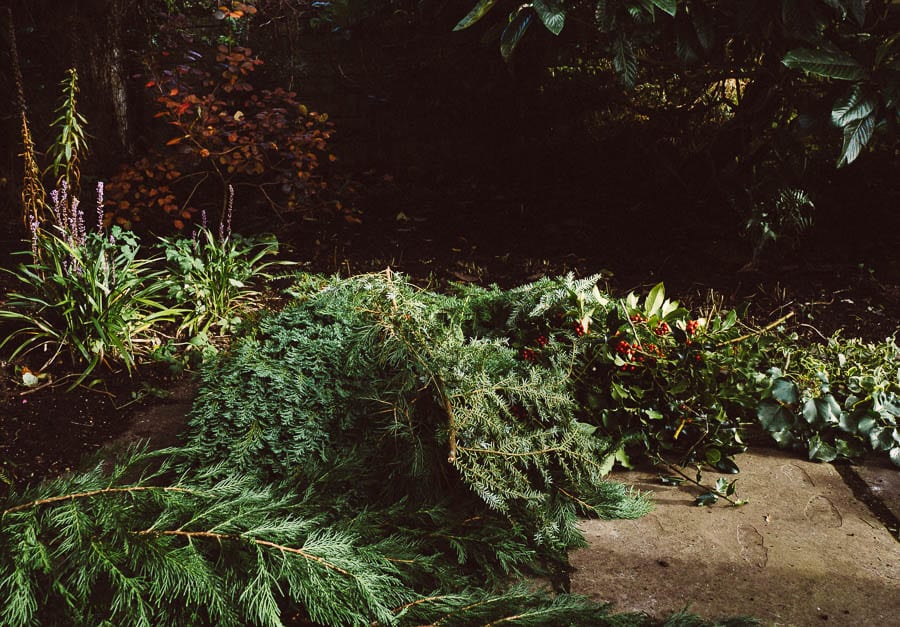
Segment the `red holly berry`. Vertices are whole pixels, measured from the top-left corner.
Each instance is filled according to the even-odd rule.
[[[585,331],[584,327],[581,322],[577,322],[574,327],[574,330],[576,334],[580,337],[584,335]]]
[[[658,336],[662,336],[667,334],[671,331],[669,326],[666,322],[662,322],[654,329],[654,333]]]
[[[686,323],[686,333],[689,335],[694,335],[699,327],[699,321],[695,320],[691,320]]]
[[[527,361],[534,361],[536,358],[535,350],[527,348],[522,350],[522,358]]]
[[[543,347],[547,345],[549,340],[546,336],[542,335],[536,339],[536,343],[540,346]]]

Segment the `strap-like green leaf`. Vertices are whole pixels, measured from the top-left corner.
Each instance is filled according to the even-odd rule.
[[[876,112],[872,111],[866,117],[855,120],[844,126],[844,141],[841,156],[838,162],[838,167],[843,165],[852,163],[858,156],[862,149],[868,142],[871,138],[875,127]]]
[[[835,103],[832,112],[832,121],[834,125],[842,128],[854,121],[868,116],[876,107],[876,101],[863,92],[859,85],[853,85],[847,95]]]
[[[865,77],[866,71],[853,57],[845,53],[838,51],[815,50],[803,48],[798,48],[788,52],[782,61],[784,65],[793,69],[800,69],[806,72],[828,78],[843,80],[857,80]]]
[[[546,28],[555,35],[559,35],[565,24],[566,12],[555,0],[534,0],[533,5],[534,9]]]
[[[501,34],[500,50],[504,60],[509,60],[515,48],[530,25],[534,16],[534,12],[528,8],[523,8],[518,11]]]
[[[453,30],[457,31],[465,29],[472,25],[479,20],[493,7],[497,0],[480,0],[465,17],[457,23]]]

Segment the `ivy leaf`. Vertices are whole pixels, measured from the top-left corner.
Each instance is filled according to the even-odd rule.
[[[888,451],[894,448],[892,434],[888,428],[884,427],[879,427],[881,428],[873,429],[869,434],[870,441],[872,448],[876,451]]]
[[[515,48],[530,25],[534,16],[534,12],[526,9],[518,11],[503,31],[501,35],[500,52],[505,61],[509,61]]]
[[[818,434],[810,437],[809,448],[809,459],[825,462],[830,462],[837,458],[837,450],[832,446],[821,440],[820,436]]]
[[[566,12],[555,0],[534,0],[533,6],[537,14],[546,28],[555,35],[559,35],[565,24]]]
[[[795,404],[799,402],[799,390],[795,384],[787,378],[779,377],[773,382],[772,386],[771,397],[777,401],[784,404],[791,405]]]
[[[454,28],[453,31],[459,31],[468,28],[479,20],[493,7],[497,0],[480,0],[463,19],[461,19]]]
[[[867,117],[876,107],[876,102],[870,97],[863,92],[859,85],[854,84],[849,91],[847,95],[836,102],[832,110],[832,121],[835,126],[842,128],[846,126],[851,122]]]
[[[858,156],[862,149],[868,142],[871,138],[875,127],[875,112],[872,112],[864,118],[851,122],[844,127],[844,139],[841,156],[838,162],[838,167],[852,163]]]
[[[776,401],[771,399],[767,399],[760,403],[757,409],[757,416],[762,426],[777,439],[781,443],[776,434],[780,432],[787,431],[794,423],[793,415],[784,407]]]
[[[804,48],[798,48],[788,52],[781,62],[791,69],[799,69],[809,73],[828,78],[832,78],[840,80],[858,80],[865,77],[866,72],[856,59],[845,53],[838,51],[815,50]]]

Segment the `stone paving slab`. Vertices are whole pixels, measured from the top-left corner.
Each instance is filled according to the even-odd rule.
[[[832,465],[812,463],[784,452],[762,449],[739,456],[738,495],[751,502],[738,508],[720,505],[700,508],[692,504],[699,490],[688,485],[662,486],[656,474],[634,471],[616,473],[612,478],[655,493],[656,510],[638,521],[584,521],[583,526],[590,547],[572,553],[572,591],[614,603],[617,610],[642,611],[659,618],[686,608],[708,619],[751,614],[768,625],[812,625],[883,626],[900,625],[900,544],[856,497]],[[717,475],[704,472],[704,481],[714,482]],[[894,485],[898,475],[890,475],[887,484]]]
[[[854,466],[850,469],[867,485],[872,496],[880,501],[883,506],[892,513],[895,519],[900,520],[900,469],[887,462]]]

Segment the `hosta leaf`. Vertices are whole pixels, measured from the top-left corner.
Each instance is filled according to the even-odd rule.
[[[533,5],[534,9],[544,25],[549,31],[555,35],[559,35],[565,24],[566,12],[555,0],[534,0]]]
[[[838,51],[815,50],[804,48],[798,48],[788,52],[782,60],[783,64],[793,69],[799,69],[809,73],[828,78],[843,80],[857,80],[865,77],[866,72],[856,59],[845,53]]]
[[[843,165],[852,163],[858,156],[862,149],[868,142],[871,138],[875,127],[875,122],[876,116],[874,111],[864,118],[852,121],[844,127],[844,139],[841,156],[838,162],[838,167]]]
[[[533,20],[534,12],[526,9],[518,12],[504,29],[501,35],[500,51],[504,59],[508,61],[517,45]]]
[[[456,31],[462,30],[468,28],[479,20],[493,7],[497,0],[480,0],[477,3],[466,16],[457,23],[453,30]]]
[[[613,66],[623,85],[628,89],[634,88],[637,78],[637,59],[631,43],[621,31],[613,43],[614,56],[613,61]]]
[[[832,111],[832,122],[837,126],[842,128],[851,122],[868,116],[876,107],[876,101],[863,92],[859,85],[853,85],[845,97],[838,100],[835,104]]]

